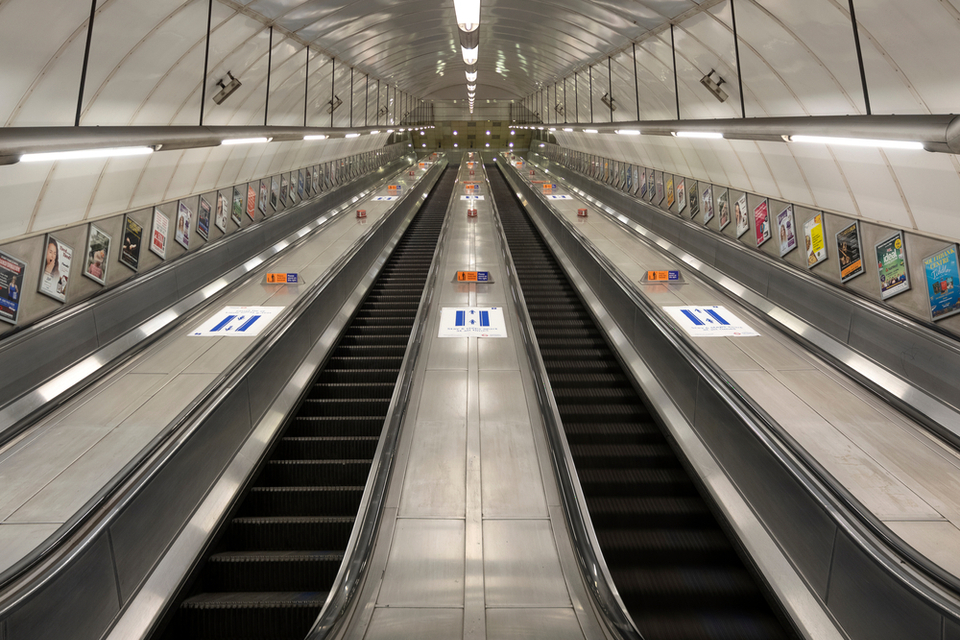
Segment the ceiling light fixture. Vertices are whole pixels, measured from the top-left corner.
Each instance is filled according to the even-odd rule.
[[[221,104],[241,86],[241,82],[228,71],[227,74],[231,81],[225,83],[225,79],[220,79],[215,83],[222,88],[212,99],[217,105]]]
[[[924,150],[924,146],[922,142],[873,139],[845,138],[828,137],[797,135],[784,136],[784,138],[790,142],[813,143],[846,146],[888,148],[910,150]]]
[[[222,145],[230,145],[251,144],[268,143],[273,139],[269,137],[254,137],[252,138],[246,138],[228,139],[222,140]]]
[[[479,45],[471,48],[462,47],[462,53],[463,59],[465,64],[469,65],[476,64],[478,60]]]
[[[472,91],[471,92],[476,90],[476,84],[467,84],[467,87],[468,91]]]
[[[715,98],[722,103],[729,97],[728,94],[720,87],[725,81],[718,73],[715,81],[711,76],[717,72],[712,68],[709,72],[700,79],[701,84],[710,91]]]
[[[688,131],[678,131],[671,134],[676,137],[694,138],[709,139],[723,139],[724,137],[723,133],[719,132],[710,132]]]
[[[455,9],[458,26],[461,30],[468,32],[474,31],[478,28],[480,21],[480,0],[454,0]]]
[[[625,130],[616,130],[615,133],[622,135],[629,135],[634,136],[641,135],[641,132],[638,130],[623,129]]]
[[[156,150],[152,147],[125,147],[105,148],[24,154],[20,158],[20,162],[34,162],[97,158],[140,155],[151,154]]]
[[[370,131],[370,135],[376,135],[380,133],[380,131],[376,130],[372,131]]]
[[[573,132],[573,128],[563,128],[562,130],[565,132]]]
[[[362,134],[358,133],[347,133],[346,135],[345,133],[345,138],[356,138],[360,136]]]
[[[314,136],[303,136],[303,139],[308,141],[313,140],[326,140],[328,136],[324,136],[322,133]]]
[[[472,72],[468,71],[464,73],[468,82],[475,82],[477,79],[478,74],[476,71]]]

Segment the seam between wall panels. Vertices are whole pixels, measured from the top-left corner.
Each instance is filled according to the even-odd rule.
[[[914,216],[899,179],[884,150],[879,148],[879,152],[886,166],[897,189],[913,230],[919,230]]]
[[[32,232],[40,207],[51,181],[51,178],[57,167],[59,166],[60,162],[55,162],[51,165],[37,198],[37,200],[31,213],[26,230],[27,235]]]
[[[101,170],[92,190],[85,210],[81,219],[83,221],[87,221],[97,194],[104,178],[111,163],[112,158],[107,158]]]
[[[790,145],[787,145],[787,149],[795,163],[809,193],[813,204],[815,208],[820,208],[814,191],[811,186],[803,168]]]
[[[754,141],[754,145],[756,146],[757,150],[765,165],[776,189],[780,199],[782,200],[784,196],[783,192],[767,159],[766,155],[760,147],[759,142]]]
[[[838,172],[842,179],[852,203],[856,217],[862,218],[863,216],[855,195],[839,161],[831,147],[826,144],[826,149],[833,160]]]

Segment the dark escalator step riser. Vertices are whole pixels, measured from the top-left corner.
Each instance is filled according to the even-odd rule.
[[[624,469],[680,468],[680,464],[673,452],[667,444],[578,444],[570,446],[577,468]]]
[[[397,357],[402,358],[406,350],[406,340],[399,344],[378,344],[346,345],[342,344],[335,349],[333,358],[340,358],[359,357],[363,358],[386,357]]]
[[[266,464],[255,486],[284,487],[331,486],[356,486],[365,484],[372,460],[366,459],[356,460],[271,460]]]
[[[304,551],[271,553],[261,552],[253,553],[223,553],[212,556],[209,562],[209,569],[204,575],[204,589],[209,592],[238,591],[314,591],[333,583],[343,558],[343,551],[314,552]]]
[[[350,459],[373,459],[380,437],[372,436],[349,436],[317,437],[287,436],[281,439],[273,455],[273,459],[298,460]]]
[[[588,497],[595,496],[697,496],[696,487],[680,468],[674,469],[604,469],[586,468],[578,471],[584,493]]]
[[[178,613],[180,631],[173,637],[182,638],[195,638],[199,640],[210,638],[238,639],[253,638],[270,638],[274,640],[301,640],[306,636],[319,613],[326,598],[326,591],[316,595],[316,602],[311,606],[287,606],[271,603],[256,607],[235,605],[228,603],[223,607],[194,608],[185,604]]]
[[[318,399],[306,398],[301,406],[300,415],[314,417],[333,417],[386,415],[390,399],[386,398]]]
[[[380,436],[385,419],[381,416],[323,417],[310,417],[298,416],[292,422],[285,435],[293,437],[324,437],[347,436]]]
[[[620,567],[628,565],[667,566],[674,568],[685,565],[693,565],[740,569],[738,556],[723,533],[712,526],[706,529],[649,528],[645,529],[605,528],[597,531],[597,537],[608,563]]]
[[[238,517],[305,517],[328,516],[355,516],[358,511],[362,497],[364,486],[297,487],[254,487],[249,493],[237,514]]]
[[[393,369],[398,376],[402,363],[403,355],[392,357],[348,357],[332,356],[328,361],[328,366],[334,369]]]
[[[673,528],[682,530],[708,527],[714,525],[714,519],[706,504],[698,497],[616,497],[594,496],[586,499],[592,521],[596,529],[631,527],[638,529]]]
[[[331,367],[324,370],[324,371],[317,380],[317,384],[351,384],[374,383],[387,383],[395,385],[399,372],[397,369],[388,368],[384,369],[336,369]]]

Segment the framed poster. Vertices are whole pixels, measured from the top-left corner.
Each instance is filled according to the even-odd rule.
[[[875,245],[881,294],[881,298],[885,300],[910,289],[910,285],[906,262],[905,250],[902,232],[898,233],[880,242]]]
[[[222,193],[218,192],[216,213],[215,220],[215,224],[222,232],[226,232],[227,205],[226,200]]]
[[[124,218],[123,233],[123,237],[119,257],[120,262],[134,271],[138,271],[143,238],[143,227],[128,215]],[[206,202],[202,200],[201,205]],[[209,204],[207,206],[209,210]]]
[[[633,195],[636,195],[644,193],[646,189],[646,178],[644,169],[638,165],[634,167],[634,180]]]
[[[667,209],[671,208],[674,204],[675,200],[674,183],[673,178],[671,175],[667,180],[666,187],[666,191]]]
[[[664,198],[663,172],[655,172],[655,179],[656,193],[654,197],[654,204],[660,205]]]
[[[788,204],[777,216],[778,227],[780,246],[780,256],[782,257],[797,247],[798,244],[795,229],[793,205]]]
[[[320,167],[315,165],[314,170],[314,180],[313,187],[314,193],[319,194],[321,190],[322,179],[320,173]]]
[[[233,201],[231,211],[231,218],[238,227],[242,225],[242,217],[241,217],[244,207],[244,195],[239,186],[235,186],[233,190]]]
[[[285,206],[289,205],[288,204],[289,182],[286,174],[281,174],[280,179],[280,202]]]
[[[821,213],[806,221],[804,225],[805,245],[807,258],[806,262],[809,269],[823,261],[827,258],[824,235],[823,224],[823,214]]]
[[[192,212],[184,201],[180,201],[178,205],[177,224],[175,232],[175,240],[186,249],[189,249],[190,235],[190,229],[192,221]]]
[[[201,196],[199,208],[197,229],[198,233],[204,240],[208,240],[209,236],[210,221],[211,215],[211,206],[203,196]]]
[[[304,176],[305,180],[304,184],[305,192],[307,196],[313,195],[313,173],[311,167],[307,167],[304,171]]]
[[[626,191],[628,179],[627,174],[628,171],[626,163],[620,163],[620,173],[619,188]]]
[[[303,170],[299,170],[297,173],[298,179],[298,193],[300,200],[303,200],[305,196],[305,179]]]
[[[652,202],[655,195],[655,171],[651,169],[647,171],[647,195],[650,201]]]
[[[278,182],[276,177],[271,177],[271,188],[270,203],[272,208],[275,212],[279,210],[279,187]]]
[[[691,182],[687,188],[688,192],[687,199],[689,203],[690,215],[691,219],[695,218],[700,209],[700,201],[698,183],[699,182],[691,180]]]
[[[255,220],[256,210],[256,203],[257,193],[252,185],[248,185],[246,208],[246,213],[251,220]]]
[[[645,168],[641,173],[641,178],[639,188],[639,194],[642,200],[647,194],[648,190],[647,177],[647,172]]]
[[[771,224],[769,216],[769,207],[768,200],[765,197],[754,209],[755,231],[758,248],[771,238]],[[745,196],[741,199],[746,202]]]
[[[19,309],[23,284],[23,279],[26,269],[26,263],[0,251],[0,320],[14,325],[18,323]]]
[[[291,172],[289,175],[289,186],[288,197],[289,199],[287,204],[290,206],[296,205],[298,201],[297,192],[297,172]]]
[[[48,234],[46,238],[43,267],[41,271],[38,291],[60,302],[65,302],[66,298],[69,277],[73,254],[73,248],[67,245],[53,236]]]
[[[84,275],[101,284],[106,284],[109,251],[112,237],[91,223],[89,229],[87,247],[84,262]]]
[[[258,207],[262,215],[266,216],[266,207],[268,196],[268,189],[266,181],[261,180],[259,186]]]
[[[165,259],[169,220],[159,209],[154,207],[153,224],[150,247],[151,251],[158,255],[161,259]]]
[[[957,245],[953,244],[943,250],[923,259],[927,293],[932,320],[938,320],[955,314],[960,313],[960,266],[958,266]],[[2,271],[0,271],[0,286],[2,286]]]
[[[749,221],[747,209],[747,203],[746,194],[744,194],[734,203],[736,226],[736,237],[739,238],[749,229]]]
[[[634,169],[633,165],[628,165],[626,169],[626,177],[624,186],[624,190],[629,193],[632,193],[633,189]]]
[[[859,222],[854,222],[837,233],[836,237],[840,266],[841,281],[844,282],[864,272],[859,230]]]
[[[718,193],[717,202],[719,230],[723,230],[730,222],[729,189],[724,189]]]
[[[677,211],[679,215],[686,209],[686,199],[685,180],[681,178],[678,182],[676,188]]]
[[[706,186],[702,187],[701,192],[702,207],[704,212],[703,217],[703,224],[707,225],[714,216],[714,207],[712,189],[711,185],[707,184]]]

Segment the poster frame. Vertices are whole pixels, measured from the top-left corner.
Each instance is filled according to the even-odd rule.
[[[946,247],[923,258],[922,262],[924,271],[925,289],[927,293],[928,307],[931,320],[935,322],[960,313],[960,263],[958,263],[958,246],[955,242]],[[941,255],[942,254],[952,252],[951,269],[951,273],[945,273],[944,276],[955,278],[954,284],[951,288],[955,291],[953,305],[943,313],[935,316],[931,292],[933,285],[930,279],[930,273],[928,261]]]
[[[792,232],[793,244],[790,246],[790,236],[785,237],[786,243],[781,240],[779,249],[781,258],[785,256],[798,247],[799,243],[795,220],[794,205],[788,203],[777,216],[778,230],[782,232],[781,219],[781,215],[786,223],[785,227],[787,228],[788,232]]]
[[[865,270],[859,221],[854,221],[842,229],[835,234],[835,238],[838,249],[838,264],[841,282],[844,283],[864,273]],[[843,258],[843,253],[840,249],[841,240],[839,236],[851,230],[852,228],[856,242],[856,246],[859,256],[860,266],[852,272],[845,276],[843,274],[844,269]]]
[[[770,217],[769,200],[763,197],[760,202],[753,209],[755,235],[757,243],[758,248],[771,239],[772,235]]]
[[[906,252],[905,241],[903,232],[898,230],[897,232],[877,242],[874,247],[874,253],[877,263],[877,273],[880,286],[881,300],[887,300],[895,296],[910,290],[912,287],[909,274],[909,266]],[[903,264],[903,281],[885,291],[882,278],[882,266],[880,263],[880,247],[887,244],[891,241],[899,240],[899,247],[894,247],[899,251]]]
[[[212,210],[211,206],[204,196],[202,194],[199,201],[197,231],[198,235],[205,240],[209,240],[210,221]]]
[[[45,296],[62,303],[66,302],[70,280],[70,273],[72,266],[72,261],[75,256],[75,251],[73,247],[59,239],[53,234],[47,233],[45,237],[44,248],[44,256],[41,260],[37,291]],[[57,281],[53,285],[53,292],[45,289],[45,273],[46,253],[51,242],[55,243],[57,247]],[[68,260],[64,260],[62,248],[67,248],[69,255]],[[66,265],[64,274],[64,265],[66,261]]]
[[[6,322],[12,325],[18,324],[23,294],[24,279],[28,267],[28,263],[0,250],[0,260],[15,264],[19,270],[19,274],[9,275],[13,273],[0,264],[0,271],[7,274],[8,287],[2,297],[4,301],[0,303],[0,321]],[[11,294],[11,286],[14,290]]]
[[[724,230],[731,222],[730,207],[729,202],[730,192],[729,188],[724,188],[717,198],[717,205],[718,227],[720,231]]]
[[[179,200],[177,207],[177,226],[175,230],[175,241],[185,249],[189,250],[190,238],[190,226],[192,223],[193,213],[184,200]],[[185,216],[187,226],[182,234],[180,225],[181,221]]]
[[[149,247],[151,251],[162,259],[165,259],[169,227],[169,219],[158,207],[154,207],[153,212],[150,242]],[[162,238],[162,243],[157,241]],[[162,229],[158,229],[158,223],[161,228]]]
[[[93,224],[89,224],[86,245],[86,250],[83,256],[83,275],[96,282],[102,285],[106,285],[108,272],[110,249],[112,245],[112,236]],[[104,253],[101,273],[98,277],[89,271],[95,262],[89,257],[93,249],[92,245],[95,232],[106,238],[106,247],[100,251]]]

